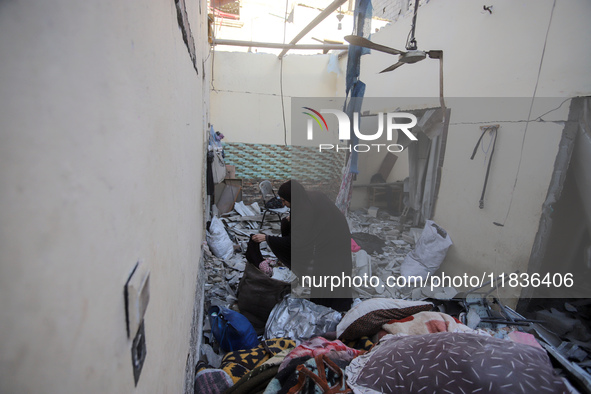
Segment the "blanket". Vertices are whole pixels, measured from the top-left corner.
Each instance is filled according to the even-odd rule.
[[[439,312],[420,312],[400,320],[392,320],[387,323],[382,325],[382,329],[391,334],[400,335],[420,335],[441,332],[475,332],[457,319],[449,315]]]

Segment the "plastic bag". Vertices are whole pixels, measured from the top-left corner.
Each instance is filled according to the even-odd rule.
[[[282,202],[279,197],[274,197],[270,199],[265,203],[265,208],[270,209],[280,209],[284,207]]]
[[[252,349],[258,345],[258,339],[255,331],[252,325],[246,317],[235,311],[225,308],[217,306],[213,306],[209,309],[208,314],[213,334],[220,347],[226,352],[247,349]]]
[[[316,304],[306,299],[298,298],[288,295],[271,311],[265,329],[265,338],[287,337],[298,340],[305,340],[310,338],[315,335],[322,334],[328,332],[336,332],[336,328],[342,317],[340,313],[330,308]]]
[[[400,268],[401,276],[408,278],[411,276],[421,276],[424,280],[429,274],[433,274],[438,269],[445,258],[448,248],[452,245],[452,241],[446,231],[431,220],[427,220],[425,226],[417,243],[412,251],[407,254]],[[412,285],[419,285],[419,283],[409,283]]]
[[[208,154],[212,154],[212,163],[211,161],[213,180],[214,184],[220,183],[225,179],[226,173],[226,168],[223,151],[223,148],[210,148],[211,149]]]
[[[234,251],[233,244],[229,237],[221,220],[215,217],[211,221],[211,223],[206,235],[208,245],[210,249],[215,256],[225,260],[231,258]]]

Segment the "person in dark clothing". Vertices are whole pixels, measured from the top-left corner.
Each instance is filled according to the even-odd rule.
[[[264,239],[281,262],[286,263],[277,254],[275,250],[284,251],[290,249],[289,267],[300,277],[304,275],[319,277],[336,276],[340,278],[344,275],[350,277],[352,270],[352,262],[350,244],[350,231],[345,217],[332,201],[323,193],[314,191],[306,191],[299,182],[294,180],[284,183],[280,188],[278,194],[285,204],[291,208],[289,237],[273,237],[262,234],[253,235],[252,240],[262,242]],[[313,287],[311,291],[311,301],[321,305],[327,306],[339,311],[347,311],[352,303],[350,287],[344,286],[336,288],[331,292],[330,287]]]
[[[263,260],[259,247],[260,243],[266,241],[270,249],[281,263],[291,269],[291,223],[290,216],[286,217],[281,220],[281,236],[272,236],[264,234],[258,234],[252,235],[247,248],[247,260],[258,266],[258,263]],[[290,206],[290,191],[288,183],[286,182],[279,188],[278,193],[281,200],[284,205],[289,208]]]
[[[247,245],[247,250],[245,255],[248,261],[258,267],[258,266],[264,259],[260,251],[260,243],[266,241],[268,245],[279,261],[288,268],[291,268],[291,256],[290,223],[289,218],[290,217],[281,219],[281,236],[272,236],[264,234],[258,234],[252,235]]]
[[[317,191],[306,191],[302,185],[294,180],[291,184],[292,246],[292,269],[297,275],[299,271],[305,271],[299,275],[309,275],[315,277],[352,276],[351,237],[347,221],[344,215],[326,195]],[[338,287],[331,292],[330,287],[312,287],[310,300],[318,304],[330,307],[338,311],[349,311],[352,302],[351,293],[351,288],[346,286]]]

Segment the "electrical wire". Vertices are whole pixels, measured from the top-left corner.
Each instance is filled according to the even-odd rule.
[[[488,145],[486,149],[484,147],[484,137],[480,145],[481,149],[484,154],[483,166],[484,165],[485,165],[488,159],[490,149],[494,140],[493,135],[493,128],[490,128],[487,130],[490,138]]]
[[[552,112],[556,111],[561,108],[564,103],[573,99],[573,97],[570,97],[561,102],[561,103],[559,106],[553,109],[548,111],[534,119],[537,121],[543,121],[542,117]]]
[[[280,91],[281,101],[282,113],[284,133],[284,143],[287,147],[287,131],[284,100],[283,83],[283,61],[284,55],[279,59],[280,61]],[[289,0],[286,0],[285,13],[284,21],[283,22],[284,26],[283,37],[283,44],[285,44],[286,36],[287,15]]]
[[[528,114],[528,116],[523,135],[520,152],[519,160],[516,172],[514,184],[511,191],[509,203],[506,215],[502,223],[494,223],[497,225],[504,226],[509,215],[512,205],[514,195],[522,161],[525,142],[529,124],[531,119],[531,114],[537,91],[545,54],[549,33],[554,12],[556,3],[556,0],[554,0],[546,33],[539,66],[536,82],[533,93]]]
[[[556,122],[564,123],[568,123],[571,121],[565,120],[561,120],[547,121],[542,119],[542,117],[547,115],[558,110],[567,102],[571,100],[576,97],[569,97],[562,101],[560,105],[548,111],[537,117],[532,120],[516,120],[512,121],[504,120],[492,120],[476,122],[450,122],[449,125],[483,125],[493,123],[525,123],[529,122],[546,123],[558,123]]]
[[[212,57],[211,64],[211,69],[210,86],[210,90],[214,92],[217,92],[214,85],[214,73],[215,51],[215,45],[212,45],[212,47],[210,53],[205,60],[205,62],[209,59],[210,55]],[[215,34],[216,30],[215,17],[214,20],[212,24],[212,42],[215,42],[216,32]]]

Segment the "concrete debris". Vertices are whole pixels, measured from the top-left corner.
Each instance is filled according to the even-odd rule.
[[[273,267],[273,273],[272,278],[278,280],[285,282],[291,283],[297,279],[297,277],[291,270],[286,267]]]
[[[414,236],[407,233],[403,233],[401,237],[403,241],[407,242],[406,243],[414,245],[416,242]]]
[[[475,309],[476,308],[470,308],[470,309],[467,315],[467,326],[473,329],[474,329],[480,324],[481,320],[481,319],[478,313]]]
[[[580,362],[584,361],[588,357],[588,353],[586,352],[577,345],[570,342],[562,342],[560,346],[557,349],[560,353],[568,359]]]
[[[371,277],[372,270],[371,269],[371,258],[364,249],[362,249],[353,255],[353,259],[354,275],[359,276],[367,275],[367,276]]]
[[[427,298],[442,300],[450,300],[456,296],[458,292],[455,288],[451,287],[436,287],[426,286],[424,287],[418,287],[411,290],[411,296],[410,296],[412,300],[421,300]]]
[[[579,320],[571,318],[567,314],[560,311],[554,308],[549,309],[551,310],[542,310],[536,312],[536,319],[544,321],[544,326],[553,331],[557,336],[563,336],[574,331],[579,327],[576,327],[582,323]]]
[[[410,298],[417,300],[426,298],[451,299],[457,294],[457,290],[453,288],[420,289],[416,290],[411,294],[412,288],[401,289],[384,283],[387,277],[400,277],[400,267],[406,256],[411,251],[423,232],[423,228],[412,227],[398,217],[392,216],[383,210],[377,210],[370,208],[369,210],[361,209],[349,212],[347,220],[348,220],[352,237],[363,250],[354,254],[354,270],[353,275],[363,276],[365,274],[379,278],[378,286],[357,288],[357,296],[363,299],[375,297]]]
[[[246,205],[241,201],[237,202],[236,202],[234,206],[234,210],[242,216],[253,216],[258,215],[261,213],[257,203],[252,204],[249,206]]]
[[[400,240],[397,239],[389,241],[395,245],[404,247],[408,245],[409,243],[403,240]]]
[[[353,254],[353,276],[377,277],[373,284],[365,287],[355,287],[356,302],[371,298],[385,298],[421,300],[429,299],[449,314],[461,310],[458,317],[469,327],[497,338],[510,339],[512,333],[525,328],[531,321],[517,315],[495,314],[490,305],[484,301],[479,293],[468,294],[464,302],[455,299],[458,292],[454,287],[442,287],[398,288],[385,283],[387,277],[400,277],[401,265],[421,236],[423,229],[414,227],[397,217],[391,216],[380,209],[351,211],[347,218],[351,233],[363,234],[361,240],[370,241],[363,250],[362,242],[357,242],[362,249]],[[545,321],[544,326],[560,336],[556,343],[544,347],[558,358],[578,362],[581,376],[591,371],[591,346],[591,333],[572,317],[583,312],[584,306],[573,302],[564,304],[565,313],[555,309],[538,311],[534,318]],[[238,285],[248,263],[242,253],[237,253],[226,259],[216,257],[205,242],[203,246],[204,266],[207,277],[205,285],[205,310],[214,305],[236,309]],[[244,253],[250,234],[263,233],[279,236],[279,223],[266,220],[261,229],[262,215],[258,204],[246,205],[240,201],[232,211],[223,216],[222,220],[233,241]],[[213,346],[205,343],[201,345],[201,358],[214,368],[220,367],[221,359],[206,316],[202,334]],[[295,276],[283,277],[287,273],[293,275],[292,271],[275,267],[273,276],[292,282]],[[309,290],[297,285],[293,291],[299,296],[309,296]],[[265,243],[261,243],[261,253],[266,257],[275,257]],[[543,329],[540,325],[533,324],[541,341],[548,341],[538,333]],[[380,241],[379,248],[374,248],[376,239]],[[505,320],[521,318],[519,322]]]
[[[223,357],[222,355],[217,354],[211,346],[207,344],[202,344],[200,349],[201,355],[209,365],[214,368],[219,368],[221,365]]]
[[[226,214],[224,220],[234,222],[230,227],[234,229],[245,230],[258,230],[262,217],[262,213],[259,206],[256,202],[250,205],[246,205],[241,201],[234,203],[234,212],[230,212]],[[246,233],[249,235],[257,232],[250,232]]]
[[[354,275],[378,278],[366,287],[356,287],[354,296],[360,299],[379,298],[391,298],[400,299],[408,297],[402,290],[385,281],[387,277],[400,277],[400,267],[406,255],[413,250],[414,244],[422,229],[412,227],[410,223],[402,222],[399,217],[392,216],[382,210],[374,210],[371,213],[363,209],[349,212],[347,219],[352,234],[359,233],[362,239],[369,241],[366,246],[368,250],[363,249],[353,254]],[[207,278],[205,286],[205,308],[215,305],[235,309],[237,289],[247,263],[243,253],[237,253],[224,260],[213,255],[207,244],[203,244],[203,251]],[[280,235],[280,225],[273,216],[261,226],[262,215],[258,204],[246,205],[242,202],[237,202],[233,210],[223,215],[222,220],[234,243],[239,246],[239,250],[245,251],[250,235],[260,233]],[[419,288],[413,294],[413,299],[433,298],[447,300],[453,298],[457,292],[454,288]],[[261,245],[261,252],[264,257],[275,257],[264,241]],[[298,286],[293,290],[300,296],[309,294],[309,290]],[[285,274],[279,270],[274,269],[274,277]],[[291,276],[286,280],[290,281],[295,278]]]
[[[280,235],[280,227],[277,223],[266,220],[261,229],[262,214],[258,203],[246,205],[242,202],[237,202],[233,210],[222,216],[221,220],[234,244],[235,253],[224,259],[215,256],[207,243],[203,243],[202,247],[204,259],[204,270],[206,274],[204,297],[205,311],[214,305],[236,310],[238,286],[248,263],[244,255],[249,239],[252,234],[264,233],[270,235]],[[264,257],[275,258],[265,241],[261,245],[261,252]],[[287,277],[285,272],[277,270],[276,275],[282,277]],[[203,324],[208,325],[207,316]]]
[[[377,215],[379,208],[377,207],[372,207],[368,208],[368,215],[375,218],[377,217]]]
[[[246,262],[244,260],[243,256],[239,255],[235,255],[230,259],[224,261],[224,262],[228,267],[238,271],[242,272],[244,271],[246,266]]]
[[[564,305],[565,310],[566,310],[573,313],[577,313],[577,308],[571,304],[567,302]]]

